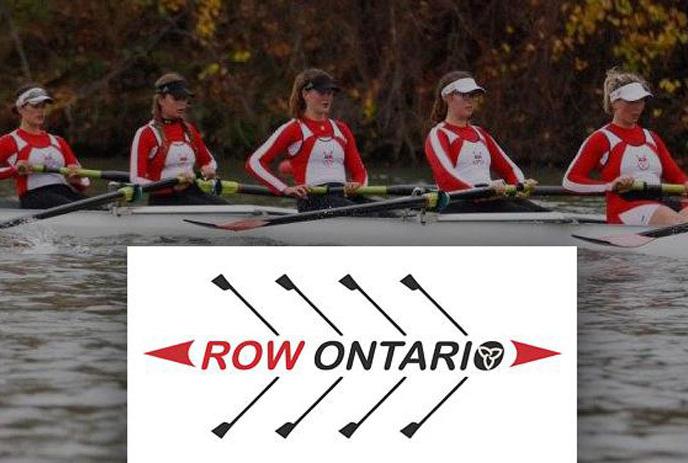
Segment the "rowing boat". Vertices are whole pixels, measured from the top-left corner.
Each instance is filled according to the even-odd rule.
[[[248,218],[275,217],[295,213],[292,208],[252,205],[229,205],[221,206],[120,206],[98,211],[80,211],[28,224],[3,232],[22,235],[33,229],[56,236],[72,236],[80,238],[127,236],[204,238],[224,244],[243,244],[248,239],[259,239],[271,244],[300,245],[492,245],[576,246],[600,250],[620,250],[583,242],[573,237],[573,234],[592,237],[641,232],[649,228],[606,224],[603,216],[591,214],[572,214],[559,212],[525,213],[456,214],[412,213],[399,217],[378,218],[374,217],[347,217],[261,228],[238,233],[200,227],[183,221],[187,219],[219,223]],[[660,239],[643,247],[627,251],[666,257],[688,258],[688,233]],[[0,221],[33,212],[6,208],[0,210]]]

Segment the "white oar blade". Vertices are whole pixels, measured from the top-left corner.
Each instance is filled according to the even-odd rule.
[[[597,238],[593,237],[589,237],[573,234],[572,236],[578,239],[594,244],[626,248],[635,248],[640,247],[654,240],[655,238],[644,236],[637,234],[628,234],[610,235]]]

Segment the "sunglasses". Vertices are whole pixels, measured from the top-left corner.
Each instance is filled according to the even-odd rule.
[[[23,107],[29,107],[33,109],[42,109],[46,108],[48,103],[44,101],[43,102],[35,103],[28,103]]]
[[[458,96],[464,100],[466,101],[476,99],[482,96],[482,92],[462,93],[458,92],[454,92],[453,94]]]

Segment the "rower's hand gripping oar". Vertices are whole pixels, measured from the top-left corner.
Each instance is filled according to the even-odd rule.
[[[204,227],[222,229],[233,231],[242,231],[263,227],[318,220],[337,217],[366,215],[372,213],[411,208],[433,210],[442,210],[452,201],[464,199],[476,199],[488,197],[495,194],[495,190],[491,187],[482,187],[448,193],[439,191],[357,205],[353,205],[285,215],[278,217],[262,219],[249,219],[219,224],[184,219],[185,222]]]
[[[110,203],[122,199],[129,201],[134,200],[143,193],[159,190],[172,187],[176,185],[181,181],[177,178],[172,178],[140,185],[130,185],[122,187],[115,191],[110,192],[81,200],[47,209],[34,214],[23,216],[0,222],[0,229],[5,229],[31,222],[58,216],[77,211]]]

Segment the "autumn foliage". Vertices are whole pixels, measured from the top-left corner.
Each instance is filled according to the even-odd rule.
[[[192,113],[215,152],[225,157],[244,158],[287,118],[287,102],[293,77],[306,66],[322,67],[337,77],[345,89],[336,101],[336,114],[351,125],[367,162],[406,163],[420,160],[437,78],[451,69],[471,70],[488,92],[475,122],[489,128],[517,161],[551,165],[566,165],[586,134],[608,121],[601,108],[601,85],[607,68],[617,65],[641,72],[653,85],[656,98],[647,109],[644,124],[660,132],[678,158],[686,157],[688,124],[688,0],[513,0],[412,1],[408,0],[233,1],[207,0],[127,0],[115,1],[55,0],[0,0],[0,57],[0,97],[9,109],[17,87],[27,79],[43,83],[59,98],[51,116],[51,129],[68,137],[81,155],[126,156],[134,130],[149,118],[152,83],[162,73],[173,69],[186,75],[197,92]],[[6,132],[17,124],[8,109],[1,114],[0,127]]]

